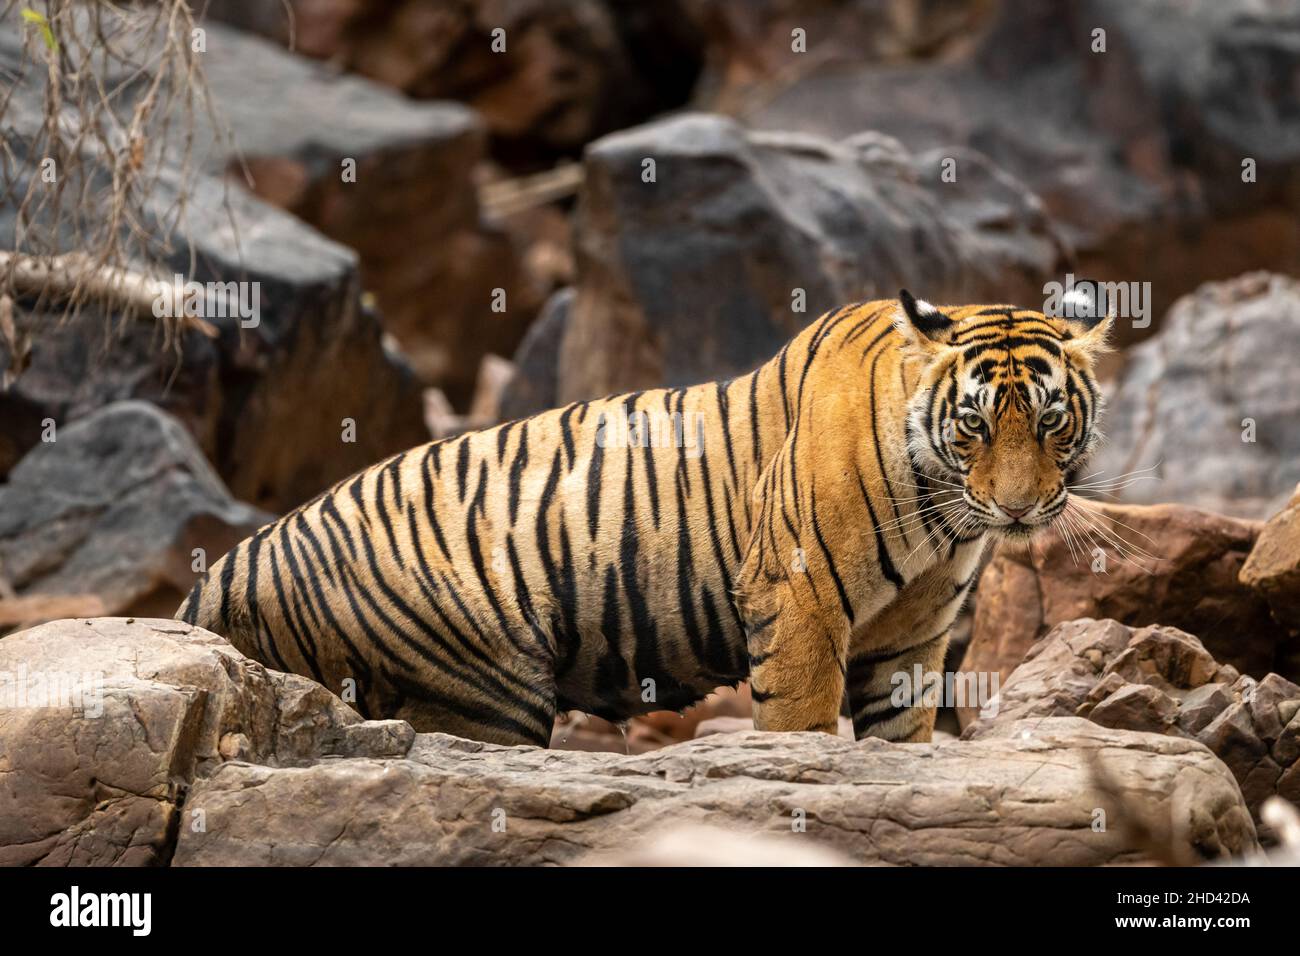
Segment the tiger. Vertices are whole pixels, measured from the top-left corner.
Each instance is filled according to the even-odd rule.
[[[643,390],[582,402],[421,445],[365,469],[254,533],[213,564],[178,609],[176,618],[214,632],[269,667],[308,676],[351,702],[363,717],[403,719],[416,728],[495,744],[549,746],[557,712],[582,711],[617,723],[652,710],[683,710],[723,686],[749,681],[758,730],[837,733],[841,714],[851,717],[854,736],[906,743],[932,740],[937,705],[917,697],[898,701],[896,674],[940,672],[952,626],[970,591],[989,540],[1036,535],[1060,516],[1070,499],[1069,481],[1098,441],[1102,399],[1094,370],[1113,318],[1082,302],[1050,314],[1004,305],[935,306],[902,290],[896,298],[849,304],[816,318],[758,369],[726,381]]]

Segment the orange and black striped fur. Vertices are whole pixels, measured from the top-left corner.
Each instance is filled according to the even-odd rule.
[[[989,532],[1028,535],[1066,507],[1066,479],[1095,441],[1099,396],[1091,369],[1110,320],[1056,318],[1003,305],[937,308],[903,294],[900,299],[850,305],[819,318],[756,372],[724,382],[638,392],[577,404],[409,450],[356,475],[256,533],[218,561],[178,611],[178,617],[216,632],[269,666],[310,676],[338,693],[351,685],[364,716],[405,718],[415,726],[493,742],[547,744],[557,710],[579,709],[613,720],[652,710],[684,708],[720,685],[751,679],[758,728],[832,731],[846,701],[858,735],[922,742],[932,735],[934,708],[891,703],[891,674],[941,670],[949,627],[968,593]]]

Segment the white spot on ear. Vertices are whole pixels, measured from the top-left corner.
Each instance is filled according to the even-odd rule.
[[[925,300],[915,300],[916,308],[918,314],[938,314],[939,310],[934,306]]]

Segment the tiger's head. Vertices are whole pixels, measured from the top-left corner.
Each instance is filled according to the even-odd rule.
[[[939,308],[901,291],[896,326],[904,338],[904,352],[922,363],[920,382],[908,408],[908,447],[914,466],[932,479],[968,529],[982,528],[1015,537],[1027,536],[1053,522],[1069,505],[1069,483],[1099,439],[1097,424],[1102,399],[1094,374],[1095,359],[1106,350],[1106,337],[1113,320],[1096,297],[1079,286],[1064,298],[1060,316],[1000,305]]]

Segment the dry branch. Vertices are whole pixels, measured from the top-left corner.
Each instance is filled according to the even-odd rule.
[[[59,299],[81,298],[108,303],[125,313],[138,317],[155,316],[157,303],[184,303],[188,297],[184,284],[171,280],[162,280],[123,268],[96,264],[86,254],[74,252],[46,258],[0,252],[0,274],[8,274],[16,291],[21,295],[49,296]],[[218,329],[211,323],[197,316],[183,314],[183,309],[173,316],[184,328],[193,329],[210,338],[218,336]]]

